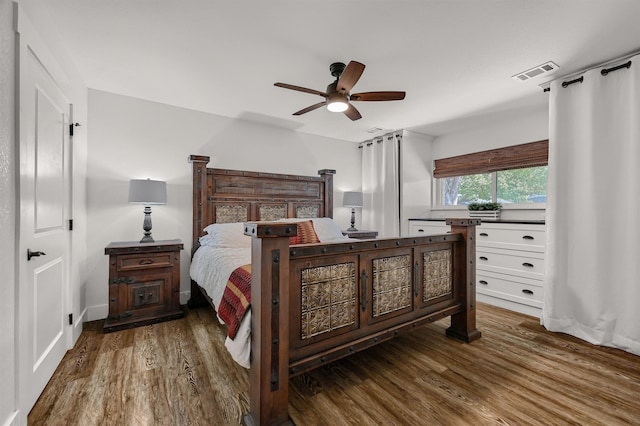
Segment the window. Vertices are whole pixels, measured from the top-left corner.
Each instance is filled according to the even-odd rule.
[[[505,204],[525,204],[546,203],[548,140],[443,159],[435,161],[434,177],[436,178],[436,206],[446,206],[465,205],[475,201],[495,201]]]

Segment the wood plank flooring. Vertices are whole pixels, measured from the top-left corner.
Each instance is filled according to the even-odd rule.
[[[413,332],[290,380],[290,416],[299,425],[640,425],[640,357],[614,349],[597,347],[566,335],[546,332],[537,319],[479,303],[477,323],[483,337],[469,345],[445,337],[448,319],[417,329]],[[223,346],[226,328],[219,325],[211,308],[189,310],[183,319],[107,334],[102,334],[102,321],[87,323],[74,349],[68,352],[28,417],[29,425],[238,425],[248,406],[248,371],[233,362]]]

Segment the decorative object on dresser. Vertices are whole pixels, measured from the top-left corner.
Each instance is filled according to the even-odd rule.
[[[344,192],[343,199],[343,207],[351,207],[351,226],[346,231],[359,231],[355,226],[355,209],[363,207],[363,192],[358,192],[348,191]]]
[[[144,213],[145,215],[143,225],[144,235],[140,242],[144,243],[155,242],[151,235],[152,224],[151,219],[151,205],[162,205],[167,203],[166,186],[166,182],[162,181],[147,179],[130,179],[128,202],[134,204],[145,204]]]
[[[500,218],[500,214],[502,205],[496,202],[472,202],[467,207],[471,218],[478,218],[486,220],[497,220]]]
[[[353,231],[349,230],[346,230],[342,231],[343,235],[347,236],[351,238],[360,239],[373,239],[377,237],[378,233],[377,231],[363,230],[359,230]]]
[[[179,302],[180,278],[180,255],[183,245],[180,240],[164,240],[151,243],[127,242],[112,242],[105,249],[105,254],[109,256],[109,314],[103,326],[104,333],[178,318],[184,315]]]

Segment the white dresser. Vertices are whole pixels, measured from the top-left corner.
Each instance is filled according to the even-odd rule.
[[[500,222],[485,222],[476,229],[477,243],[476,249],[477,255],[476,267],[477,287],[477,300],[540,318],[543,301],[543,285],[545,246],[545,225],[540,223]],[[411,235],[424,235],[449,232],[449,228],[443,221],[409,220],[409,230]]]

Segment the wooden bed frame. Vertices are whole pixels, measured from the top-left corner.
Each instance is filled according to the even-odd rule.
[[[451,234],[402,238],[359,240],[337,243],[289,246],[289,237],[297,234],[297,224],[288,222],[272,222],[279,217],[333,217],[333,170],[320,170],[319,177],[299,176],[206,168],[210,157],[191,155],[189,160],[193,165],[193,252],[196,248],[204,227],[214,222],[245,222],[245,234],[252,236],[252,283],[251,294],[252,326],[250,382],[250,412],[242,419],[245,425],[270,425],[293,424],[288,415],[288,378],[385,341],[419,326],[450,316],[452,325],[445,331],[447,335],[469,343],[482,335],[476,328],[475,307],[475,227],[481,223],[476,219],[449,219]],[[192,306],[207,298],[196,283],[192,283]]]

